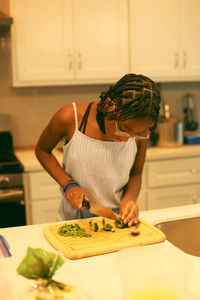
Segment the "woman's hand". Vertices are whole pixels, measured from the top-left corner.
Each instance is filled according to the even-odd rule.
[[[137,224],[137,220],[139,213],[139,209],[137,203],[132,200],[129,200],[124,198],[121,202],[119,208],[121,217],[124,223],[127,224],[128,222],[128,226],[132,226],[133,224]]]
[[[66,199],[74,208],[81,209],[85,209],[82,205],[83,199],[89,200],[88,199],[86,192],[81,188],[77,186],[74,187],[71,187],[67,192]]]

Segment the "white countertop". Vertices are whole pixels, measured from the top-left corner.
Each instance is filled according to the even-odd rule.
[[[185,145],[181,147],[165,148],[151,147],[147,149],[146,160],[147,161],[164,159],[168,159],[186,157],[200,156],[200,145],[195,145],[189,146]],[[19,148],[14,151],[16,155],[23,165],[26,172],[33,171],[38,171],[43,170],[43,168],[35,156],[34,150],[33,146],[32,148]],[[62,152],[56,149],[53,152],[57,158],[60,164],[62,164]]]
[[[37,159],[35,155],[34,149],[33,147],[31,148],[19,148],[15,150],[15,153],[17,157],[21,162],[24,167],[24,171],[26,172],[35,171],[39,171],[44,170],[42,166]],[[56,157],[61,165],[62,165],[62,161],[63,153],[60,151],[56,149],[52,151]]]
[[[87,258],[76,260],[70,260],[66,258],[63,266],[56,272],[55,279],[74,285],[85,291],[91,296],[92,300],[122,300],[122,288],[119,275],[116,268],[116,263],[118,255],[118,252]],[[56,251],[47,241],[43,235],[43,227],[48,224],[41,224],[39,225],[34,225],[19,227],[0,229],[0,234],[4,236],[8,241],[10,245],[10,250],[12,254],[12,258],[0,259],[0,272],[4,271],[4,276],[7,276],[9,286],[11,285],[14,292],[14,296],[13,300],[17,300],[18,297],[30,284],[29,280],[17,275],[16,270],[17,267],[26,254],[27,247],[42,248],[55,253]],[[191,205],[148,211],[142,211],[139,217],[153,224],[155,224],[163,221],[200,216],[200,203]],[[185,257],[191,261],[192,269],[188,289],[188,295],[187,300],[195,300],[200,299],[200,292],[199,288],[200,284],[200,257],[191,256],[185,253]],[[166,247],[173,247],[168,241],[162,243],[157,245],[163,245]]]

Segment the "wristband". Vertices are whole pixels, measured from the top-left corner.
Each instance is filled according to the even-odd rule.
[[[75,183],[70,183],[72,184],[69,184],[66,188],[64,192],[66,197],[67,195],[67,193],[70,188],[78,186],[76,187],[80,187],[79,184]]]
[[[65,191],[65,190],[68,186],[69,185],[73,183],[78,183],[72,179],[68,181],[62,186],[62,187],[64,191]]]

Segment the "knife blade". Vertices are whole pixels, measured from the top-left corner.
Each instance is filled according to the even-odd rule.
[[[118,217],[112,209],[92,202],[84,199],[82,203],[82,206],[88,209],[89,209],[90,212],[96,215],[104,217],[111,219],[117,220],[119,219]]]

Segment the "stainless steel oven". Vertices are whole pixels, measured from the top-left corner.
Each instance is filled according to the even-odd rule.
[[[18,173],[14,174],[1,174],[0,177],[0,228],[6,227],[19,226],[25,225],[26,223],[25,203],[23,183],[23,174],[21,173]]]
[[[20,162],[15,155],[13,150],[12,139],[10,132],[0,132],[0,228],[6,227],[19,226],[26,225],[25,200],[24,196],[23,177],[23,167]]]

